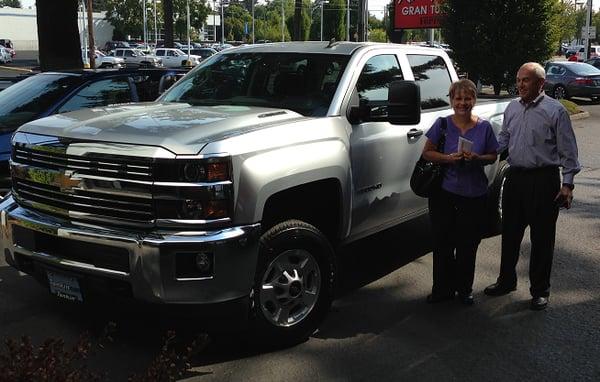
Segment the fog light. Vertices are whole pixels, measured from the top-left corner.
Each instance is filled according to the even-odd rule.
[[[196,265],[199,271],[204,272],[208,272],[212,267],[212,263],[211,259],[209,255],[205,253],[200,253],[196,255]]]
[[[204,218],[204,212],[202,204],[199,200],[187,199],[183,201],[182,207],[183,211],[182,217],[189,219],[199,220]]]

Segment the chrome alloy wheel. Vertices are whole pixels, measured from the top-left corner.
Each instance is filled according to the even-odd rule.
[[[263,276],[259,294],[260,303],[263,314],[269,322],[278,327],[290,327],[300,322],[307,317],[317,302],[321,287],[321,275],[318,262],[308,251],[302,249],[286,250],[278,255],[268,266]]]

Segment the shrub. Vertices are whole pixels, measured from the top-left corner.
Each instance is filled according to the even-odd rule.
[[[566,108],[570,115],[571,115],[583,112],[583,110],[575,103],[571,101],[565,99],[561,99],[560,101],[562,105]]]

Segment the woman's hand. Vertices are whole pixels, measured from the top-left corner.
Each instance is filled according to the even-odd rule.
[[[475,161],[480,160],[480,156],[476,153],[474,152],[463,152],[463,156],[466,161]]]
[[[461,161],[464,157],[463,154],[465,153],[459,153],[455,152],[457,153],[453,153],[445,155],[445,159],[446,163],[451,164],[453,164]]]

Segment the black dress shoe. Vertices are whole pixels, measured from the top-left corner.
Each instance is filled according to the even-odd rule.
[[[548,298],[546,297],[533,297],[531,301],[531,306],[530,306],[532,310],[545,310],[548,304]]]
[[[454,297],[454,293],[450,294],[431,294],[427,296],[426,301],[431,304],[446,301],[452,300]]]
[[[484,289],[484,293],[489,296],[498,296],[505,295],[512,292],[516,290],[516,285],[507,286],[499,283],[494,283]]]
[[[467,293],[469,294],[459,294],[459,299],[462,304],[467,305],[473,305],[474,303],[474,297],[472,293]]]

